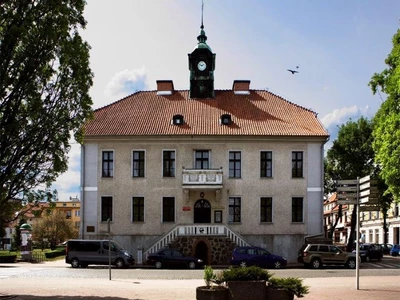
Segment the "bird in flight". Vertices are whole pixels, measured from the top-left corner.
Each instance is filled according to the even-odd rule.
[[[292,73],[292,74],[299,73],[297,70],[288,69],[286,70]],[[300,66],[296,66],[296,69],[300,68],[298,67]]]

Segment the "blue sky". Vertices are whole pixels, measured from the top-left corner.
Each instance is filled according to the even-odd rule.
[[[371,119],[383,101],[379,95],[373,95],[367,83],[375,72],[380,72],[386,67],[384,61],[392,48],[392,38],[399,26],[400,10],[400,1],[395,0],[204,0],[204,24],[209,46],[216,55],[215,89],[230,89],[234,80],[240,79],[251,80],[251,89],[268,89],[290,101],[317,112],[319,118],[332,136],[326,147],[336,138],[337,126],[351,119],[356,120],[362,115]],[[138,90],[156,90],[156,80],[173,80],[175,89],[185,90],[189,88],[188,55],[196,45],[201,23],[201,0],[88,0],[84,15],[88,22],[87,27],[81,34],[92,47],[90,61],[94,76],[94,84],[90,91],[94,104],[94,109],[110,104]],[[74,143],[70,155],[69,171],[61,176],[52,187],[58,189],[60,201],[80,194],[80,146]],[[297,66],[300,73],[293,75],[286,70]]]

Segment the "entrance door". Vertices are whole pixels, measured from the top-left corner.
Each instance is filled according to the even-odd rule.
[[[194,223],[211,223],[211,208],[210,204],[207,200],[203,199],[201,199],[196,202],[194,206]]]
[[[202,241],[200,241],[197,245],[195,251],[195,257],[203,260],[204,265],[208,265],[209,264],[208,259],[208,248],[206,244]]]

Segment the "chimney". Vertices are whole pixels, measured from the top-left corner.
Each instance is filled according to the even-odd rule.
[[[232,89],[233,89],[235,95],[248,95],[250,94],[250,90],[249,88],[250,84],[250,80],[234,80]]]
[[[157,95],[172,95],[174,88],[173,81],[171,80],[158,80],[156,81],[157,85]]]

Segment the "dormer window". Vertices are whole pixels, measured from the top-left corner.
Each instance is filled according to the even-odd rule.
[[[222,116],[221,114],[221,118],[220,120],[222,125],[230,125],[232,122],[231,115],[229,114],[223,114]]]
[[[175,125],[182,125],[184,124],[184,120],[183,116],[178,114],[179,115],[174,115],[172,120],[172,124]]]

